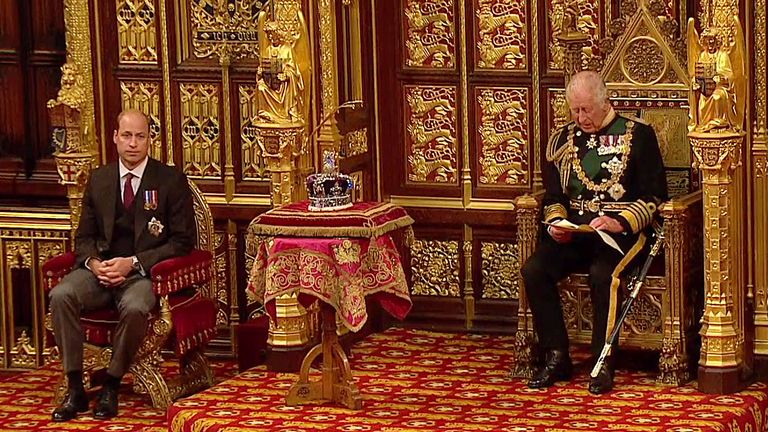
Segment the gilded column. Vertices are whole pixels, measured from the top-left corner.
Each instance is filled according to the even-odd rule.
[[[318,0],[319,18],[320,71],[321,83],[321,119],[328,118],[327,122],[320,128],[318,141],[317,155],[322,155],[327,150],[338,152],[341,138],[336,121],[331,114],[339,104],[338,87],[338,71],[336,66],[338,57],[337,49],[335,0]]]
[[[518,377],[530,378],[533,374],[533,352],[534,338],[533,319],[527,303],[527,299],[524,288],[518,292],[519,303],[518,312],[518,327],[515,336],[515,344],[513,350],[513,363],[511,371],[511,375]],[[538,228],[538,216],[539,204],[534,198],[528,195],[523,195],[515,201],[517,224],[517,241],[520,252],[520,264],[524,263],[533,252],[536,244],[536,236]]]
[[[47,103],[53,131],[54,156],[61,184],[66,185],[71,212],[73,236],[78,224],[84,188],[92,166],[98,164],[98,155],[95,131],[94,93],[92,73],[91,40],[89,21],[89,2],[85,0],[64,0],[65,14],[67,61],[62,67],[61,87],[56,99],[51,100]]]
[[[276,206],[307,198],[303,185],[304,178],[310,170],[311,161],[309,155],[307,130],[312,77],[311,70],[311,53],[306,25],[300,3],[294,0],[275,0],[270,10],[259,13],[258,23],[260,58],[257,74],[257,103],[256,140],[272,179],[272,204]]]
[[[296,0],[273,0],[268,9],[261,12],[258,17],[259,50],[260,54],[257,72],[257,118],[255,123],[256,141],[271,177],[273,207],[305,199],[304,179],[311,169],[310,151],[307,146],[308,141],[307,128],[309,116],[310,92],[312,80],[309,37],[300,2]],[[302,350],[309,340],[309,317],[306,310],[297,301],[298,290],[294,295],[284,295],[275,300],[276,317],[270,324],[268,343],[270,350],[268,365],[272,370],[295,370],[301,360],[294,353]]]
[[[744,326],[742,322],[746,299],[741,295],[743,278],[739,251],[744,247],[743,238],[735,228],[733,219],[741,214],[730,201],[731,196],[741,196],[742,181],[734,181],[733,171],[740,165],[742,148],[746,134],[744,130],[747,91],[746,66],[746,50],[743,33],[737,15],[732,18],[730,29],[724,29],[722,20],[717,19],[714,11],[701,14],[707,21],[700,38],[696,32],[692,18],[688,23],[688,59],[691,76],[689,136],[695,159],[694,166],[700,170],[702,178],[704,241],[705,305],[701,330],[702,344],[699,362],[699,390],[710,393],[729,393],[741,389],[741,369],[752,361],[744,353]],[[716,0],[708,5],[714,7],[723,2]]]
[[[751,242],[755,257],[765,257],[768,253],[768,246],[764,240],[768,237],[768,225],[764,216],[768,213],[768,182],[766,178],[766,162],[768,158],[768,140],[766,128],[766,100],[768,93],[766,86],[766,34],[766,1],[754,2],[751,14],[754,18],[751,34],[754,48],[753,70],[754,94],[753,92],[754,107],[751,150],[751,176],[753,196],[752,202],[752,211],[749,216],[753,222]],[[754,263],[753,278],[755,297],[754,326],[755,324],[754,350],[755,354],[768,355],[768,266],[764,260],[758,259]]]

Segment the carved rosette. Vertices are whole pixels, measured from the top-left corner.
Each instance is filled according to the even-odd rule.
[[[708,134],[692,132],[689,135],[695,159],[695,167],[701,170],[704,208],[705,294],[705,307],[701,328],[702,344],[699,365],[706,367],[735,367],[739,364],[741,345],[735,318],[734,290],[738,287],[733,286],[732,249],[732,244],[729,209],[730,203],[729,187],[732,182],[732,172],[739,165],[740,148],[746,134],[734,132],[715,134]]]
[[[459,241],[415,240],[411,248],[411,259],[412,295],[418,295],[444,297],[454,297],[458,298],[461,294],[459,275]]]
[[[273,207],[306,199],[306,191],[303,186],[305,172],[299,166],[301,155],[307,153],[304,147],[306,140],[305,135],[306,131],[303,124],[272,124],[256,123],[255,128],[255,137],[260,153],[261,159],[265,161],[267,169],[271,174],[272,184],[272,199]]]

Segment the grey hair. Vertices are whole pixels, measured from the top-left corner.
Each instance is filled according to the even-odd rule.
[[[599,103],[608,101],[608,91],[605,83],[600,74],[594,71],[587,70],[576,73],[569,82],[566,89],[566,99],[570,99],[570,97],[576,89],[582,89],[589,90],[591,94],[593,94],[595,102]]]

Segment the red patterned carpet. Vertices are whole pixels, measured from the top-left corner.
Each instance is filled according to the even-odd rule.
[[[656,386],[651,372],[619,370],[614,393],[598,397],[586,391],[586,364],[581,364],[580,373],[571,383],[559,385],[547,390],[529,390],[522,380],[507,377],[512,341],[510,337],[447,334],[405,329],[392,329],[367,338],[353,348],[352,368],[364,399],[363,410],[357,412],[333,406],[308,405],[288,408],[282,402],[296,375],[268,372],[262,366],[233,377],[235,366],[231,363],[216,363],[217,379],[230,378],[209,390],[179,401],[166,413],[151,409],[146,398],[131,394],[126,386],[121,394],[119,417],[111,422],[96,421],[89,414],[64,424],[50,423],[51,389],[57,378],[57,370],[46,368],[9,378],[0,383],[0,431],[56,430],[61,431],[192,431],[196,432],[267,431],[524,431],[698,431],[754,432],[765,430],[768,413],[768,386],[759,382],[740,394],[722,396],[701,394],[693,384],[678,388]],[[577,353],[576,361],[584,360],[584,355]]]

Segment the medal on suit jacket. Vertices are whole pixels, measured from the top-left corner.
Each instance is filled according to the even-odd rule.
[[[156,237],[157,237],[161,234],[164,227],[159,220],[158,221],[155,217],[151,217],[153,218],[148,222],[148,229],[149,233]]]
[[[144,195],[144,210],[153,210],[151,211],[157,210],[158,204],[158,199],[157,190],[145,190]]]

